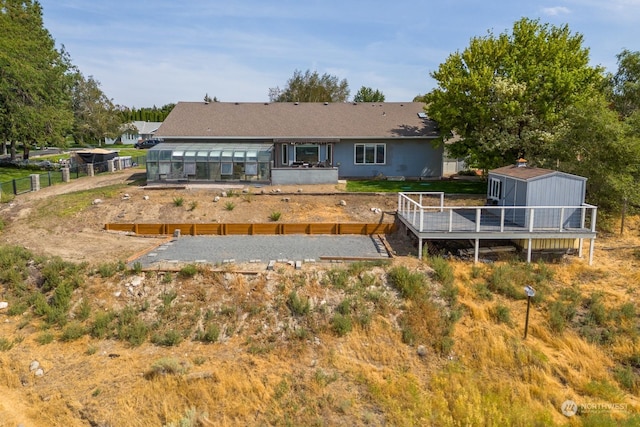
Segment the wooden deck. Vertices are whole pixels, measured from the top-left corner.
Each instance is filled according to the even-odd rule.
[[[475,241],[475,259],[477,263],[479,241],[489,239],[498,240],[503,239],[508,240],[529,239],[527,261],[531,261],[532,240],[541,239],[579,239],[579,255],[582,256],[582,239],[590,239],[589,263],[592,264],[597,211],[597,207],[586,204],[579,206],[445,206],[444,193],[434,192],[398,193],[398,218],[419,240],[419,258],[422,257],[422,240],[454,240],[469,239]]]

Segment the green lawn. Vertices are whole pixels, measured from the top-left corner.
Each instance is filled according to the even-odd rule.
[[[449,194],[486,194],[486,182],[480,181],[450,180],[418,181],[397,181],[375,180],[358,180],[356,181],[348,181],[346,189],[350,192],[411,192],[415,191],[426,192],[443,192]]]
[[[34,173],[39,173],[36,171],[26,169],[16,168],[0,167],[0,183],[11,181],[14,179],[18,179],[26,177]]]

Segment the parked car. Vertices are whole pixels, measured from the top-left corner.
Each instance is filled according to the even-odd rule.
[[[134,144],[134,148],[139,149],[147,149],[152,147],[158,144],[163,141],[156,139],[147,139],[149,140],[139,141]]]

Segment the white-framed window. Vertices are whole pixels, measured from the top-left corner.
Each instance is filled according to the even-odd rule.
[[[500,200],[502,196],[502,181],[498,179],[494,178],[490,178],[489,181],[489,187],[488,198],[492,200]]]
[[[355,144],[354,157],[354,164],[386,164],[386,144],[380,143],[381,144],[371,143],[365,143],[361,144]]]

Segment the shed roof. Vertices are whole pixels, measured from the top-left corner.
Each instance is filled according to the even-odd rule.
[[[436,138],[438,134],[435,122],[426,117],[423,103],[405,102],[363,103],[227,103],[180,102],[176,105],[155,134],[158,138],[222,138],[226,137],[241,138]]]
[[[522,180],[527,181],[537,179],[545,176],[558,175],[564,175],[586,180],[586,178],[559,171],[541,168],[531,167],[527,166],[525,167],[513,165],[509,165],[489,171],[490,174],[500,175]]]

